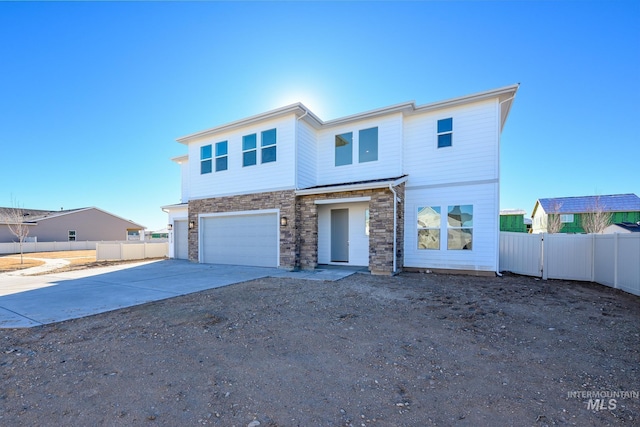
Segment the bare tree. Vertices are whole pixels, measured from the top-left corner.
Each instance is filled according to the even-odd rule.
[[[19,241],[21,264],[23,264],[23,244],[29,233],[29,226],[24,221],[24,212],[22,208],[18,207],[17,203],[14,202],[12,208],[0,208],[0,222],[5,223],[10,231]]]
[[[603,206],[600,201],[600,197],[596,197],[588,212],[582,215],[582,227],[586,233],[601,233],[605,228],[611,224],[612,218],[612,213],[605,211],[606,206]]]
[[[551,207],[550,211],[547,213],[546,222],[546,227],[547,233],[552,234],[560,232],[563,226],[561,219],[560,210],[562,205],[556,201]]]

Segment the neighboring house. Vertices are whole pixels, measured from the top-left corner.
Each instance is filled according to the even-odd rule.
[[[561,233],[584,233],[582,226],[584,215],[599,209],[611,214],[611,223],[632,222],[640,221],[640,197],[632,194],[623,194],[595,196],[569,197],[538,199],[533,209],[532,218],[533,224],[532,233],[543,233],[548,231],[546,227],[548,214],[559,214],[563,225]]]
[[[172,159],[181,166],[182,186],[182,203],[163,207],[169,218],[171,257],[188,259],[195,262],[278,267],[286,269],[312,269],[322,264],[365,266],[374,274],[394,274],[403,268],[460,270],[478,272],[498,271],[499,235],[499,149],[500,135],[519,86],[515,85],[421,106],[408,102],[324,122],[302,104],[298,103],[189,135],[178,139],[187,149],[188,154]]]
[[[603,234],[610,234],[621,233],[623,234],[640,232],[640,220],[636,223],[627,223],[629,222],[610,224],[603,232]]]
[[[140,240],[143,235],[144,226],[124,219],[95,207],[54,211],[43,210],[22,209],[24,221],[29,227],[28,240],[41,242],[86,241],[111,241]],[[11,233],[6,223],[0,222],[0,242],[9,242],[16,241],[16,237]],[[0,208],[0,218],[3,218],[2,212],[12,208]]]
[[[506,209],[500,211],[500,231],[511,232],[517,232],[528,233],[531,228],[531,219],[525,217],[526,211],[519,209]]]

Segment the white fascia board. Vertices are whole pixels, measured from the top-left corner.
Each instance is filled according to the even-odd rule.
[[[173,210],[173,211],[188,210],[188,203],[180,203],[182,204],[177,204],[161,206],[161,210],[162,210],[168,213]]]
[[[520,84],[516,84],[492,90],[486,91],[442,101],[422,105],[415,108],[416,113],[457,106],[458,105],[480,101],[493,98],[504,98],[505,101],[513,97],[516,93]]]
[[[296,196],[321,194],[348,191],[354,191],[370,189],[388,188],[390,186],[394,187],[406,181],[409,178],[405,176],[396,180],[390,180],[372,183],[365,183],[349,185],[339,185],[317,188],[297,190],[295,192]]]
[[[189,157],[188,155],[180,155],[182,156],[177,156],[170,159],[172,161],[178,164],[181,164],[187,161],[188,161]]]
[[[306,107],[300,103],[296,103],[287,106],[249,117],[244,119],[237,120],[226,124],[188,135],[178,138],[177,141],[184,144],[188,144],[192,140],[211,135],[221,132],[243,127],[252,124],[291,114],[295,114],[299,118],[304,116],[306,121],[312,123],[316,120],[317,124],[313,127],[321,127],[322,121],[318,118]]]

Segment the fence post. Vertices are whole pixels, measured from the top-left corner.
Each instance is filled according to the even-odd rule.
[[[548,252],[545,247],[547,240],[548,233],[542,233],[541,236],[541,243],[540,247],[542,252],[541,261],[542,259],[542,278],[543,280],[547,280],[548,276],[547,265],[548,267],[547,256]]]
[[[595,251],[596,241],[596,234],[590,234],[591,238],[591,264],[590,281],[593,282],[595,281],[595,255],[596,249]]]
[[[614,267],[614,288],[618,288],[618,257],[619,253],[618,249],[619,243],[618,237],[619,233],[614,233],[614,263],[613,261]]]

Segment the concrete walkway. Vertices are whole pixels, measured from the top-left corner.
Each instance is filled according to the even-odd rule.
[[[313,280],[338,280],[355,273],[356,269],[321,268],[313,271],[289,272],[273,268],[202,264],[191,263],[183,260],[163,260],[118,265],[60,273],[32,276],[9,273],[0,274],[0,328],[16,328],[29,327],[58,322],[200,291],[266,277],[284,277]]]

